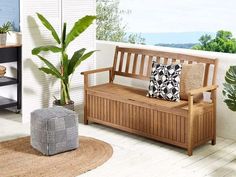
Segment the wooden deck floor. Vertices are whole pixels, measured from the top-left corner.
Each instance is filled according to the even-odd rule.
[[[114,152],[112,158],[103,165],[94,170],[81,175],[81,177],[236,177],[236,141],[219,137],[217,139],[217,144],[213,147],[210,143],[194,150],[194,153],[192,157],[187,156],[185,150],[175,147],[126,133],[95,124],[87,126],[80,124],[79,129],[79,134],[86,136],[90,136],[110,143],[113,147]],[[19,121],[19,116],[14,114],[10,115],[0,115],[0,141],[16,138],[17,137],[29,135],[29,125],[22,125]]]

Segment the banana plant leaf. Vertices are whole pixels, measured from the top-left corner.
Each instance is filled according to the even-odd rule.
[[[61,38],[62,42],[61,40],[62,46],[62,48],[65,49],[65,43],[66,35],[67,25],[65,22],[63,25],[62,35]]]
[[[76,22],[71,30],[67,35],[65,41],[65,47],[66,47],[76,38],[88,28],[93,22],[96,18],[96,16],[86,16],[80,19]]]
[[[46,46],[43,46],[37,47],[32,50],[32,54],[34,55],[38,55],[40,52],[45,51],[50,51],[54,53],[58,53],[62,51],[62,49],[56,46],[50,45]]]
[[[81,63],[83,61],[90,57],[95,51],[96,53],[96,50],[92,51],[91,51],[83,55],[79,58],[75,58],[78,60],[75,62],[74,62],[70,65],[68,66],[70,66],[69,71],[71,72],[68,72],[69,75],[73,73],[75,70]]]
[[[51,33],[54,38],[59,45],[61,42],[56,31],[53,27],[42,14],[37,13],[38,18],[39,18],[42,23]]]
[[[75,64],[76,66],[77,61],[82,57],[86,49],[84,48],[81,49],[75,52],[74,53],[70,61],[69,62],[68,71],[68,75],[72,74],[74,70],[73,71]]]
[[[62,77],[60,73],[54,65],[46,59],[39,55],[37,55],[39,59],[43,61],[53,73],[54,73],[59,77],[57,78],[62,78]]]
[[[42,67],[38,69],[40,70],[47,74],[50,74],[59,79],[62,79],[61,75],[59,75],[52,70],[48,68]]]

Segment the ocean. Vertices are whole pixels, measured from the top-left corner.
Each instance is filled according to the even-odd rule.
[[[137,33],[140,34],[144,39],[145,37],[145,44],[151,45],[164,44],[194,44],[199,43],[199,39],[202,35],[207,34],[209,34],[213,36],[215,35],[215,33],[209,32],[169,32],[165,33]],[[128,33],[128,34],[129,35],[131,32]]]

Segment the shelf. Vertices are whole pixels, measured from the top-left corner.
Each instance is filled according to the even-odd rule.
[[[12,47],[8,46],[9,47],[0,46],[0,63],[4,63],[15,62],[21,60],[21,47],[19,46],[13,46],[15,47],[11,46]]]
[[[0,77],[0,86],[5,86],[10,85],[17,84],[17,79],[9,77],[7,77],[3,76],[5,77]]]
[[[12,99],[7,98],[0,96],[0,107],[1,109],[6,108],[17,106],[17,101],[16,101]]]
[[[19,44],[7,44],[5,45],[0,45],[0,48],[10,48],[21,47],[23,45]]]

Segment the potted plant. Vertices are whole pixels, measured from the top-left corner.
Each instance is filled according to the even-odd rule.
[[[0,27],[0,45],[6,45],[7,36],[7,32],[8,33],[11,31],[12,27],[12,26],[11,22],[7,22],[5,23],[1,26]]]
[[[236,111],[236,66],[230,66],[230,67],[227,71],[225,77],[225,83],[222,85],[224,85],[223,94],[225,96],[225,100],[224,101],[230,110],[235,111]]]
[[[95,51],[90,51],[85,53],[86,49],[84,48],[78,50],[74,52],[73,56],[71,58],[67,55],[66,50],[71,42],[73,41],[82,33],[92,24],[96,17],[97,16],[85,16],[77,21],[67,35],[67,26],[64,22],[62,33],[60,38],[54,28],[43,15],[37,13],[37,15],[42,24],[51,32],[52,36],[57,44],[58,45],[50,45],[37,47],[32,50],[32,54],[38,57],[42,61],[43,61],[46,67],[41,67],[38,69],[47,74],[49,74],[59,79],[61,84],[60,99],[54,101],[54,105],[60,105],[68,108],[74,110],[74,103],[71,99],[70,94],[70,76],[74,73],[76,69],[81,63],[83,61],[90,57]],[[42,51],[47,52],[60,53],[60,64],[59,68],[58,68],[40,54]]]

